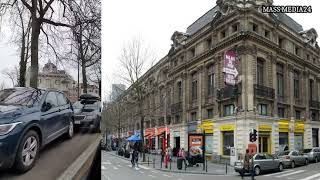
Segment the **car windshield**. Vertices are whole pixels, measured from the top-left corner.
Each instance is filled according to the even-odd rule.
[[[307,153],[311,152],[312,149],[305,149],[304,148],[303,153]]]
[[[44,90],[33,89],[25,88],[14,88],[10,89],[5,89],[0,91],[0,104],[11,105],[16,105],[29,106],[39,103],[44,93]]]
[[[100,108],[100,102],[96,101],[86,101],[84,102],[83,103],[83,110],[81,111],[85,112],[89,112],[97,110],[101,109]]]
[[[280,156],[289,155],[290,151],[282,151],[284,152],[280,152],[279,155]]]

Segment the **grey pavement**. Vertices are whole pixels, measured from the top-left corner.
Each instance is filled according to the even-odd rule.
[[[149,167],[145,164],[139,166],[139,168],[131,168],[131,162],[118,156],[111,155],[111,154],[102,150],[101,172],[102,180],[165,180],[163,179],[170,180],[193,180],[197,179],[206,180],[213,180],[217,179],[230,180],[237,180],[242,179],[238,176],[224,175],[219,175],[197,174],[193,174],[177,173],[160,171],[151,167]]]
[[[168,168],[165,168],[165,164],[163,162],[161,165],[161,157],[160,155],[146,154],[146,162],[142,163],[141,162],[142,157],[139,157],[139,163],[149,167],[152,168],[163,171],[168,172],[182,173],[195,174],[201,174],[222,175],[235,175],[237,174],[231,166],[227,166],[222,164],[218,164],[212,163],[208,161],[207,165],[203,169],[203,164],[199,162],[199,166],[188,167],[187,165],[187,168],[183,162],[183,165],[182,170],[177,169],[177,157],[173,157],[172,163],[168,163]],[[120,158],[129,161],[131,160],[120,156],[116,155],[116,152],[112,151],[107,153],[113,156],[116,156]],[[149,164],[147,163],[148,162],[149,159]]]
[[[35,165],[31,170],[23,174],[17,174],[11,170],[0,171],[0,180],[55,180],[64,172],[91,143],[97,138],[98,134],[78,133],[72,139],[68,140],[62,137],[54,141],[47,146],[40,152],[40,156]]]

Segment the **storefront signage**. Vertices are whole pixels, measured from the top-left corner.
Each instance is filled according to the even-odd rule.
[[[289,120],[279,120],[278,124],[279,126],[279,132],[289,132]]]
[[[296,121],[295,126],[294,132],[299,133],[303,133],[304,131],[304,123],[302,122],[297,122]]]
[[[227,50],[224,56],[224,63],[223,72],[225,73],[224,78],[226,84],[231,85],[235,85],[236,81],[236,77],[238,76],[238,72],[235,66],[237,64],[237,60],[236,55],[232,50]]]
[[[206,120],[202,121],[202,123],[198,125],[198,129],[199,128],[206,133],[213,133],[213,122],[210,120]]]
[[[272,126],[271,125],[263,124],[261,125],[259,125],[259,129],[257,130],[262,131],[272,131]]]
[[[235,128],[236,127],[232,124],[228,124],[224,125],[221,125],[220,127],[220,131],[233,131]]]

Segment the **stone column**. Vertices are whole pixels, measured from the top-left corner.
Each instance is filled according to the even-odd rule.
[[[288,75],[289,79],[287,80],[288,88],[287,86],[287,91],[284,92],[288,92],[289,90],[289,96],[288,101],[290,104],[290,110],[288,114],[288,117],[291,119],[295,119],[294,106],[295,102],[294,93],[293,94],[294,90],[294,81],[293,77],[294,75],[293,70],[293,66],[290,64],[287,65],[288,71]]]
[[[197,98],[198,104],[198,120],[202,121],[203,120],[202,109],[202,103],[204,99],[204,90],[203,85],[205,84],[204,81],[204,66],[202,65],[200,66],[199,66],[197,70],[198,76],[198,88],[197,86],[198,90],[197,89],[198,93],[198,100]]]
[[[310,122],[310,114],[309,97],[309,70],[305,70],[307,71],[303,71],[303,81],[301,82],[306,82],[301,85],[304,86],[302,95],[302,99],[306,107],[305,118],[305,122],[311,123]]]
[[[278,102],[277,89],[277,78],[276,63],[277,63],[276,60],[276,56],[271,56],[271,64],[272,68],[271,68],[272,73],[271,77],[272,75],[272,87],[275,91],[275,96],[273,104],[273,109],[271,115],[272,113],[273,117],[278,117],[277,112],[278,107],[277,100]],[[279,142],[279,139],[278,140]]]

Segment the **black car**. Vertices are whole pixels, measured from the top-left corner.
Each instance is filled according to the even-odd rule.
[[[62,135],[67,135],[65,136],[72,139],[73,133],[73,109],[71,103],[64,94],[65,93],[55,90],[48,90],[20,87],[22,88],[18,88],[5,89],[0,91],[0,169],[5,169],[13,167],[19,172],[25,172],[31,169],[34,165],[36,160],[39,155],[39,150],[49,143]]]
[[[101,103],[99,98],[95,96],[86,94],[80,96],[80,100],[74,103],[73,105],[75,113],[75,126],[76,128],[87,129],[93,129],[94,132],[99,133],[100,131],[101,111]]]

